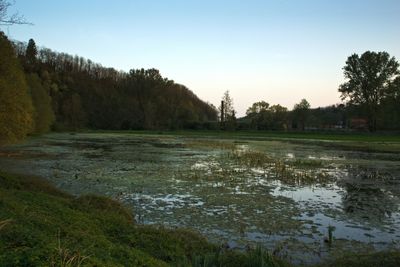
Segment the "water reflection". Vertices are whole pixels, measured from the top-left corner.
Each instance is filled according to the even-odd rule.
[[[353,218],[368,223],[373,223],[378,224],[385,220],[391,219],[393,214],[399,212],[400,202],[399,195],[392,191],[397,188],[393,183],[398,183],[391,173],[369,168],[351,168],[349,171],[348,178],[339,182],[345,191],[342,200],[343,210]]]

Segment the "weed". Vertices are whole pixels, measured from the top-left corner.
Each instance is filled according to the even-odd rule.
[[[6,226],[12,222],[12,220],[11,219],[8,219],[0,221],[0,230],[1,230]]]

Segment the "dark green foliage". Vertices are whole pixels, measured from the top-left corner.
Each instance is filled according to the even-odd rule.
[[[339,90],[342,94],[342,99],[349,99],[349,103],[365,108],[365,114],[368,119],[368,125],[370,130],[373,131],[377,130],[378,122],[378,115],[385,98],[390,94],[391,85],[394,78],[398,77],[400,73],[399,68],[399,64],[394,57],[392,57],[386,52],[374,52],[368,51],[359,56],[358,54],[354,54],[348,58],[344,67],[344,75],[347,81],[339,87]]]
[[[24,60],[25,65],[25,69],[29,72],[33,72],[36,68],[37,59],[38,51],[34,40],[32,39],[30,39],[27,46],[25,56],[25,62]]]
[[[389,252],[380,252],[372,254],[357,255],[351,254],[347,255],[335,260],[332,260],[323,264],[315,266],[324,267],[322,266],[329,267],[396,267],[400,266],[400,253],[397,251],[391,251]]]
[[[378,128],[391,130],[396,129],[400,129],[400,76],[396,76],[398,77],[392,81],[388,87],[385,98],[382,100],[381,107],[379,111],[377,123],[378,123]]]
[[[33,104],[35,111],[35,117],[34,115],[35,123],[35,133],[44,133],[49,131],[55,119],[54,114],[51,103],[51,98],[49,95],[48,89],[46,90],[37,74],[27,74],[26,78],[31,94]]]
[[[252,105],[246,112],[246,114],[252,129],[263,130],[286,130],[288,122],[288,112],[287,108],[283,107],[280,104],[271,106],[266,101],[260,101],[262,102],[257,102]]]
[[[310,109],[310,105],[306,99],[302,99],[299,103],[294,106],[292,113],[292,120],[294,123],[294,128],[299,130],[303,130],[304,132],[306,124],[309,117]]]
[[[60,130],[89,128],[96,129],[112,129],[117,130],[140,129],[177,129],[196,125],[203,129],[212,121],[216,121],[216,111],[214,107],[202,101],[192,92],[184,86],[162,77],[157,69],[134,69],[127,73],[117,71],[111,68],[105,68],[81,57],[73,56],[63,53],[57,53],[45,48],[38,50],[32,38],[27,45],[23,43],[15,43],[15,47],[27,73],[35,72],[41,78],[41,82],[51,97],[53,110],[55,114],[55,129]]]
[[[23,71],[17,59],[13,48],[11,44],[2,32],[0,32],[0,114],[0,144],[15,142],[22,139],[33,130],[33,108],[31,98],[28,92],[28,89]]]
[[[277,259],[265,250],[258,246],[254,249],[250,249],[245,253],[229,250],[219,250],[215,253],[207,254],[200,256],[195,257],[192,264],[193,267],[211,267],[218,266],[241,267],[269,267],[290,266],[289,264]]]

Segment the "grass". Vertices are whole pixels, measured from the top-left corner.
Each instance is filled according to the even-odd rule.
[[[259,247],[242,252],[222,248],[208,242],[205,238],[190,230],[180,229],[174,230],[161,227],[138,225],[134,222],[132,212],[120,203],[102,196],[90,195],[75,197],[61,191],[42,179],[34,177],[6,174],[0,172],[0,266],[192,266],[197,267],[242,266],[246,267],[283,266],[291,266]],[[400,261],[400,251],[379,253],[372,255],[353,255],[320,266],[397,266]]]
[[[112,133],[153,136],[175,136],[183,138],[196,138],[197,145],[201,145],[201,139],[209,141],[214,139],[221,140],[266,141],[282,141],[301,144],[307,144],[318,145],[326,149],[338,149],[350,151],[371,152],[378,152],[396,154],[400,153],[400,133],[396,132],[381,133],[355,132],[298,132],[292,131],[288,132],[272,131],[230,131],[208,130],[192,130],[170,131],[138,131],[140,130],[120,131],[85,130],[86,133]],[[217,146],[222,144],[213,144]]]
[[[333,260],[317,266],[315,267],[391,267],[400,266],[400,253],[392,251],[393,252],[389,252],[379,252],[371,254],[364,254],[354,255],[350,254],[339,259]]]
[[[333,141],[372,142],[381,142],[400,143],[400,132],[376,133],[360,132],[320,132],[274,131],[230,131],[208,130],[194,130],[166,131],[141,131],[137,130],[123,131],[87,130],[87,132],[100,133],[120,133],[144,135],[172,135],[188,137],[201,137],[225,139],[268,140],[278,140],[282,139],[287,140],[310,140]]]

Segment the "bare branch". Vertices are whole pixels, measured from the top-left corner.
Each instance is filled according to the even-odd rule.
[[[15,2],[11,2],[7,0],[0,0],[0,26],[20,25],[24,24],[25,25],[33,25],[33,24],[29,22],[21,15],[17,12],[11,15],[7,15],[8,8],[12,6]]]

